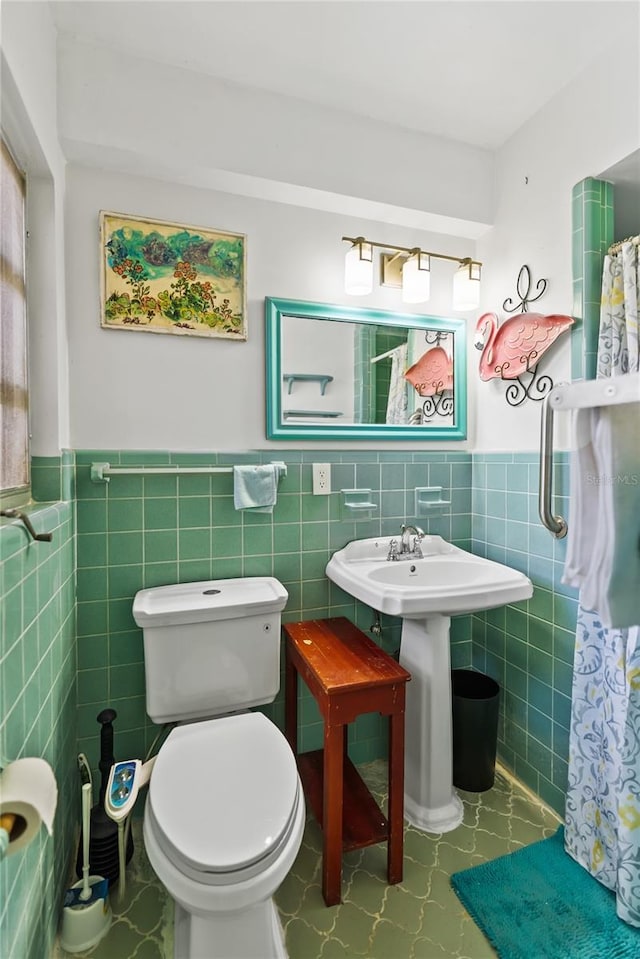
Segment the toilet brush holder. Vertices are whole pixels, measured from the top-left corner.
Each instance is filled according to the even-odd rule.
[[[72,885],[65,895],[61,934],[61,946],[69,953],[81,952],[94,946],[106,935],[112,923],[112,913],[108,897],[108,880],[100,875],[90,875],[89,857],[90,833],[91,782],[82,785],[82,819],[83,839],[82,844],[83,854],[82,879]]]
[[[63,912],[60,944],[65,951],[71,953],[81,952],[91,948],[99,942],[107,933],[112,923],[112,912],[107,896],[84,903],[78,900],[72,905],[64,907]],[[104,883],[103,876],[89,876],[89,883],[91,887]],[[83,879],[72,885],[71,890],[76,890],[81,888],[83,884]]]

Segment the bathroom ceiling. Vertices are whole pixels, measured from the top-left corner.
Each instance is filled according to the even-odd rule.
[[[58,33],[234,82],[488,149],[496,149],[552,97],[590,65],[606,56],[621,36],[638,35],[638,3],[634,0],[537,0],[474,0],[226,0],[136,0],[132,2],[71,0],[57,0],[50,5]]]

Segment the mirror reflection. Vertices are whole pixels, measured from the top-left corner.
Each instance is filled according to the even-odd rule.
[[[295,436],[302,438],[339,438],[460,439],[465,437],[465,407],[464,322],[435,317],[268,299],[267,303],[268,389],[268,437]]]
[[[326,321],[285,315],[282,324],[282,412],[285,420],[318,423],[325,419],[339,419],[340,425],[353,424],[451,425],[453,418],[453,369],[454,347],[453,334],[434,330],[419,330]]]

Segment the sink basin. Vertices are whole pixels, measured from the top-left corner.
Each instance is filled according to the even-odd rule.
[[[452,787],[452,715],[449,636],[451,616],[479,611],[529,598],[533,592],[532,584],[525,575],[499,563],[476,556],[450,544],[438,536],[426,536],[422,541],[423,558],[387,561],[391,536],[353,541],[333,555],[326,568],[327,577],[360,601],[381,612],[402,617],[400,662],[412,675],[407,687],[405,716],[404,817],[416,828],[435,834],[454,830],[462,821],[462,803]]]
[[[326,569],[328,578],[361,601],[381,612],[402,617],[421,618],[433,613],[449,616],[479,611],[528,598],[532,595],[532,584],[525,575],[499,563],[472,554],[448,543],[439,536],[427,536],[422,540],[423,558],[394,561],[387,561],[391,537],[375,538],[355,541],[333,554]]]

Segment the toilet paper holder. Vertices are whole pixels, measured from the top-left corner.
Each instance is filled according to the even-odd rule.
[[[58,790],[55,774],[47,761],[38,757],[25,757],[8,763],[0,754],[0,861],[6,857],[21,850],[32,842],[42,824],[51,837],[53,831],[53,822],[57,806]]]

